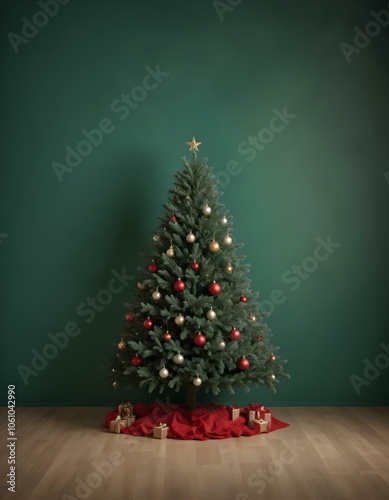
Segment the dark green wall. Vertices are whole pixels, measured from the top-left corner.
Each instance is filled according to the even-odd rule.
[[[6,384],[16,384],[18,405],[112,405],[124,399],[150,401],[159,396],[136,391],[127,394],[104,384],[102,367],[118,337],[113,327],[123,322],[123,305],[135,284],[134,278],[89,324],[76,308],[109,284],[112,269],[134,275],[142,260],[138,253],[147,249],[170,184],[193,135],[203,143],[200,150],[217,172],[225,171],[232,159],[238,163],[228,184],[225,173],[219,173],[225,194],[223,200],[234,217],[236,239],[245,243],[245,254],[252,267],[252,281],[267,306],[275,288],[282,290],[284,302],[272,308],[268,321],[293,378],[280,384],[276,396],[263,389],[217,397],[214,401],[243,403],[257,401],[272,405],[327,404],[388,404],[386,357],[377,358],[381,367],[356,394],[349,376],[364,377],[365,359],[374,363],[388,337],[388,222],[389,210],[388,119],[388,26],[370,40],[370,44],[345,58],[340,43],[354,44],[355,26],[362,28],[373,18],[369,11],[387,3],[342,1],[327,3],[235,0],[220,19],[212,1],[70,1],[29,40],[13,49],[8,33],[22,34],[23,16],[31,20],[40,7],[37,2],[5,0],[1,5],[2,102],[1,106],[2,160],[0,248],[1,274],[1,401],[5,400]],[[54,161],[64,163],[66,146],[76,148],[84,129],[95,129],[103,118],[112,120],[112,130],[60,183],[51,166]],[[47,334],[61,332],[69,322],[77,322],[81,332],[25,385],[17,368],[31,365],[33,349],[42,352],[49,340]],[[110,105],[143,81],[147,67],[157,68],[168,74],[124,120]],[[273,122],[274,109],[283,110],[296,116],[260,151],[249,153],[243,143]],[[330,236],[339,246],[323,261],[304,261],[317,269],[307,276],[289,283],[293,267],[313,255],[318,239]]]

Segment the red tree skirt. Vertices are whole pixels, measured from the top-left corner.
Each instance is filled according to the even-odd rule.
[[[169,428],[168,437],[173,439],[192,440],[223,439],[232,437],[251,436],[258,434],[258,432],[249,428],[246,424],[246,409],[242,408],[240,416],[235,420],[230,420],[227,408],[221,405],[207,404],[195,410],[187,410],[184,405],[154,403],[150,405],[137,402],[134,406],[135,422],[129,427],[123,427],[120,432],[137,436],[149,436],[153,434],[153,427],[165,422]],[[272,416],[271,432],[288,426],[289,424],[278,420]],[[109,428],[109,423],[117,417],[118,413],[116,408],[107,415],[104,426]],[[249,409],[261,408],[259,404],[250,404]]]

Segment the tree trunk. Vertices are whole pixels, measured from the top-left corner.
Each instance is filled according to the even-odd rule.
[[[196,409],[198,407],[197,400],[197,392],[199,388],[198,387],[193,385],[193,383],[188,383],[187,386],[186,394],[187,404],[187,409],[190,410]]]

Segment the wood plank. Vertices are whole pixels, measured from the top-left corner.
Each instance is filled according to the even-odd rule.
[[[273,412],[277,418],[290,422],[290,426],[273,433],[224,440],[192,441],[166,440],[111,434],[101,425],[109,408],[17,408],[17,492],[12,498],[35,500],[46,498],[69,499],[83,496],[96,500],[115,498],[162,500],[180,499],[193,500],[204,498],[215,500],[252,500],[258,497],[281,500],[317,500],[356,500],[370,498],[380,500],[389,499],[389,408],[331,407],[322,408],[299,407],[295,408],[275,408]],[[1,471],[9,469],[3,452],[0,456]],[[6,491],[6,479],[4,473],[0,480],[1,492]],[[5,444],[6,430],[3,425],[0,431],[0,438]],[[6,419],[6,408],[0,408],[0,418]]]

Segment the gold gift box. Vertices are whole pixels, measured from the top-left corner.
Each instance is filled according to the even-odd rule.
[[[153,437],[158,439],[162,439],[166,438],[168,433],[169,427],[166,426],[166,424],[160,423],[159,425],[154,427],[153,430]]]

